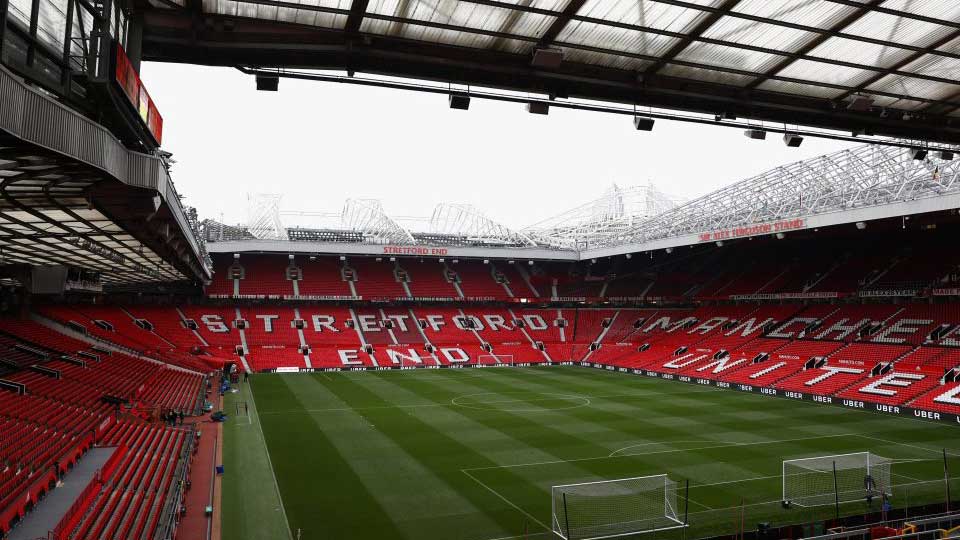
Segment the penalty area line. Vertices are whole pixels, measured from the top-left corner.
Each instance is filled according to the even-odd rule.
[[[477,478],[465,469],[461,469],[461,472],[473,480],[481,486],[512,507],[528,518],[535,522],[547,531],[552,531],[552,528],[548,527],[541,521],[524,510],[515,504],[498,492]]]

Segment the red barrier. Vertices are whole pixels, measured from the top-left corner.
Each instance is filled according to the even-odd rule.
[[[45,472],[37,474],[37,478],[32,481],[28,487],[15,493],[10,494],[0,501],[0,508],[4,508],[0,513],[0,532],[5,533],[10,522],[17,516],[21,517],[25,514],[27,505],[36,503],[41,493],[46,491],[49,485],[55,482],[57,477],[52,467]]]
[[[102,481],[103,481],[110,477],[127,451],[126,445],[120,445],[100,470],[99,475]]]
[[[66,540],[73,529],[100,492],[102,488],[103,484],[96,476],[94,478],[64,515],[52,532],[52,536],[53,540]]]

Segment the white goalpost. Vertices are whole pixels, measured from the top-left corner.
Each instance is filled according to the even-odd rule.
[[[552,528],[554,533],[565,540],[591,540],[617,537],[678,528],[685,526],[678,516],[677,493],[677,483],[664,474],[659,475],[553,486],[551,490],[552,498]]]
[[[867,452],[845,454],[829,455],[783,461],[782,468],[783,490],[783,502],[804,507],[830,505],[892,496],[891,471],[892,460]]]

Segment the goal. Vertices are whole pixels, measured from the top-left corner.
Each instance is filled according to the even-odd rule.
[[[783,489],[783,501],[798,506],[818,506],[866,500],[876,497],[891,496],[891,460],[868,452],[829,455],[783,461],[782,469]]]
[[[566,540],[584,540],[610,538],[684,527],[684,523],[678,518],[677,495],[677,483],[665,475],[660,475],[553,486],[551,490],[552,496],[552,528],[554,533]]]

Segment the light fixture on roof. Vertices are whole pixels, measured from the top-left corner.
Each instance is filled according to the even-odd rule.
[[[784,144],[788,147],[799,147],[802,143],[804,139],[799,134],[793,133],[784,133],[783,138]]]
[[[454,264],[458,264],[459,262],[459,260],[457,259],[453,259],[452,262]]]
[[[256,84],[256,89],[259,91],[270,91],[274,92],[278,91],[279,77],[278,75],[272,75],[258,74],[255,76]]]
[[[446,260],[443,258],[439,258],[438,261],[440,263],[442,263]]]
[[[488,259],[484,259],[482,263],[486,265],[489,264],[489,260]]]
[[[665,250],[667,254],[669,254],[673,252],[673,248],[671,247],[669,247]]]
[[[858,221],[855,225],[858,230],[863,230],[867,228],[867,224],[866,223],[862,221]]]
[[[927,149],[920,147],[910,147],[910,153],[911,157],[915,160],[924,160],[927,156],[928,152]]]
[[[339,258],[340,261],[346,261],[346,257],[342,255]]]
[[[953,160],[954,156],[954,152],[950,151],[943,150],[939,152],[939,158],[942,160],[949,161]]]
[[[721,240],[715,242],[717,247],[722,247],[724,244],[725,243]]]
[[[294,255],[292,254],[288,254],[288,260],[292,261],[293,259],[294,261]]]
[[[529,260],[528,263],[529,266],[533,266],[534,265],[534,261],[533,260]]]
[[[394,262],[396,261],[396,257],[390,257],[389,260],[390,262]]]
[[[533,57],[531,62],[531,66],[552,69],[559,68],[563,62],[564,58],[564,54],[562,49],[550,47],[534,48]]]
[[[858,94],[853,96],[847,103],[847,108],[848,110],[861,112],[868,111],[875,101],[872,97],[864,95]]]
[[[655,121],[653,118],[641,116],[635,116],[633,119],[634,126],[636,130],[641,131],[652,131]]]
[[[785,234],[781,232],[779,232],[775,235],[778,240],[781,240],[785,238]]]
[[[527,111],[532,114],[541,115],[549,115],[549,104],[545,102],[537,101],[532,101],[527,103]]]
[[[449,106],[451,109],[464,110],[468,110],[470,105],[470,98],[469,94],[461,92],[456,92],[449,95]]]
[[[744,135],[750,139],[759,140],[764,140],[766,137],[766,131],[759,129],[748,129],[744,131]]]
[[[626,254],[625,255],[626,259],[628,259],[628,260],[632,258],[632,254],[628,253]]]
[[[234,259],[237,260],[240,258],[240,254],[238,253],[234,253],[233,256]]]

